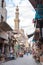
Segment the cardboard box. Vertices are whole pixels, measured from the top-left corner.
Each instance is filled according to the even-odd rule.
[[[43,56],[40,56],[40,62],[43,62]]]

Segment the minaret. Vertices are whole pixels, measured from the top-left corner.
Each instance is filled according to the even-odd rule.
[[[15,30],[19,30],[19,21],[20,23],[19,16],[19,9],[17,5],[15,15],[15,21],[14,19],[15,25]]]

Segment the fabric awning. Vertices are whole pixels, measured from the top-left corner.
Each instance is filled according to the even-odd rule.
[[[43,5],[42,4],[38,4],[37,7],[35,16],[35,20],[38,19],[43,19]]]

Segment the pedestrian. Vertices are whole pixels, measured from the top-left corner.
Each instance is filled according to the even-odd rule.
[[[27,55],[28,57],[28,49],[26,53]]]

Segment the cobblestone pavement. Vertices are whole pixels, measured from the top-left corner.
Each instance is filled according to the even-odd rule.
[[[25,57],[20,57],[15,60],[13,60],[3,63],[3,65],[42,65],[40,63],[36,62],[35,61],[32,57],[32,55],[28,54],[28,56],[26,55],[23,56]]]

